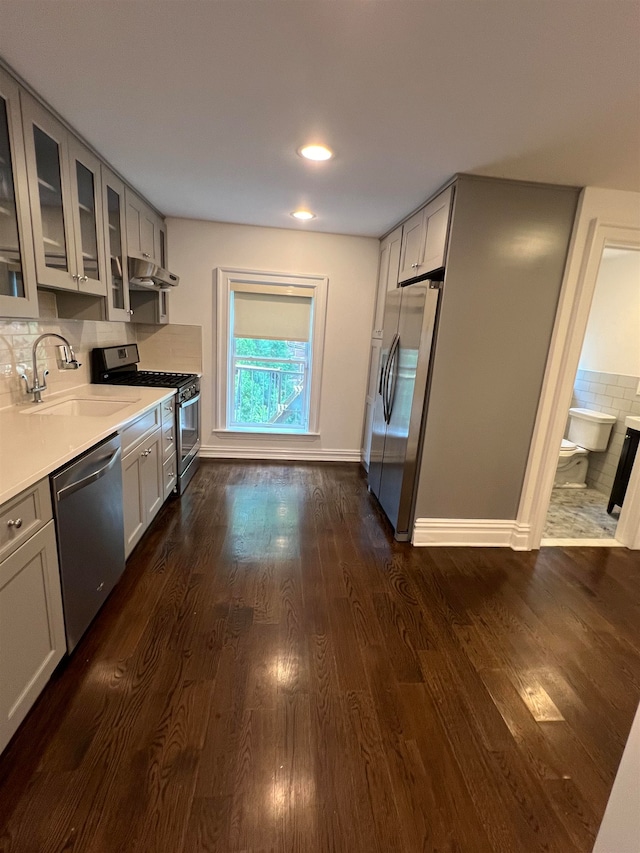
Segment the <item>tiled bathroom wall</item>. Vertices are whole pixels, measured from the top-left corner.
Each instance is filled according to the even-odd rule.
[[[53,338],[46,339],[37,348],[39,378],[46,368],[50,371],[47,379],[48,393],[55,393],[91,382],[89,353],[94,347],[138,342],[143,368],[191,372],[202,372],[201,328],[194,326],[147,326],[127,323],[49,319],[31,320],[0,319],[0,409],[17,404],[28,403],[32,398],[25,393],[25,383],[19,377],[25,371],[31,386],[33,384],[32,367],[32,348],[36,338],[45,333],[58,333],[70,341],[82,366],[77,370],[60,370],[57,365],[57,346],[60,342]]]
[[[640,415],[640,397],[636,392],[640,381],[640,377],[605,373],[580,369],[577,373],[574,389],[573,406],[600,411],[616,416],[607,450],[600,453],[590,453],[587,480],[589,485],[608,495],[612,487],[626,430],[624,420],[627,415]]]

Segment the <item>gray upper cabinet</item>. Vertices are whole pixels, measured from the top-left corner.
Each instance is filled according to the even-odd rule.
[[[382,337],[382,324],[386,295],[388,291],[396,289],[398,285],[398,271],[403,227],[399,226],[381,242],[380,247],[376,304],[372,337],[377,338]]]
[[[36,317],[38,313],[36,281],[25,160],[18,85],[0,68],[0,316],[23,317]]]
[[[444,266],[448,227],[453,194],[453,190],[450,186],[404,223],[400,261],[399,283],[404,282]]]
[[[106,266],[107,288],[107,319],[114,321],[128,321],[131,317],[128,285],[125,210],[125,184],[103,164],[101,169],[104,234],[107,258]]]
[[[79,277],[79,289],[84,292],[99,295],[106,295],[106,267],[101,180],[101,161],[74,137],[69,134],[69,150],[74,224],[76,267]]]
[[[166,270],[167,264],[167,239],[165,222],[143,200],[127,187],[125,191],[126,207],[126,220],[127,252],[129,257],[147,260]],[[164,290],[152,290],[132,288],[129,294],[132,319],[134,322],[157,325],[169,323],[169,292]]]
[[[407,220],[403,226],[399,278],[400,283],[419,275],[418,269],[424,243],[425,230],[424,215],[424,208]]]
[[[449,187],[425,207],[425,238],[421,272],[425,273],[443,267],[445,263],[448,230],[453,194],[453,188]]]
[[[39,285],[102,296],[106,295],[106,275],[102,212],[100,161],[50,113],[27,93],[22,92],[22,107],[37,278]]]
[[[126,212],[127,246],[129,256],[151,261],[159,266],[162,266],[161,259],[162,245],[160,233],[163,226],[163,221],[143,200],[127,187],[125,195],[126,201]]]

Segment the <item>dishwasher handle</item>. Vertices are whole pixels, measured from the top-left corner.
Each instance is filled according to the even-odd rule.
[[[103,477],[115,464],[120,457],[122,448],[118,447],[114,453],[108,456],[107,455],[96,461],[101,462],[108,460],[107,464],[78,481],[72,483],[56,492],[56,497],[58,501],[62,500],[79,490]]]

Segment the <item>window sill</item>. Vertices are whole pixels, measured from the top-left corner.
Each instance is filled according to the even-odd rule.
[[[255,428],[235,428],[231,429],[215,429],[211,432],[216,435],[227,436],[254,436],[271,437],[279,439],[297,438],[304,439],[314,439],[320,437],[320,433],[311,431],[303,432],[280,430],[271,430]]]

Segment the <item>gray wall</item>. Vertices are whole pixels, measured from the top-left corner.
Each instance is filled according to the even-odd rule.
[[[590,453],[587,480],[587,484],[606,494],[610,494],[621,451],[626,430],[624,420],[627,415],[640,415],[640,397],[636,394],[640,377],[599,372],[579,369],[574,386],[573,405],[602,412],[616,416],[617,420],[613,427],[607,450],[599,453]]]
[[[416,505],[416,518],[512,519],[516,516],[579,192],[577,189],[460,176],[457,184],[425,434]]]

